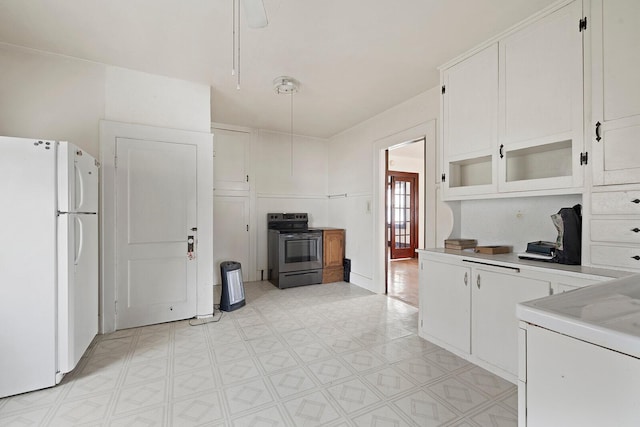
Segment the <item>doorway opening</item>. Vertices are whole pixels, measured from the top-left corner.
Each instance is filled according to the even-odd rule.
[[[424,246],[424,222],[420,207],[424,205],[424,185],[425,167],[425,137],[420,139],[401,143],[388,148],[385,152],[386,163],[385,222],[386,231],[385,236],[386,245],[385,256],[385,288],[386,294],[416,307],[418,306],[418,263],[416,249]]]

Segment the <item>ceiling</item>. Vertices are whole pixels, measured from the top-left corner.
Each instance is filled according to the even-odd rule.
[[[212,120],[216,122],[288,132],[290,124],[290,96],[274,94],[272,82],[277,76],[290,75],[300,81],[300,92],[294,95],[294,133],[328,138],[439,84],[438,66],[500,32],[555,1],[552,0],[264,0],[269,26],[262,29],[250,29],[242,22],[241,41],[241,89],[237,91],[232,69],[232,0],[0,0],[0,42],[66,55],[151,73],[203,83],[211,86]]]

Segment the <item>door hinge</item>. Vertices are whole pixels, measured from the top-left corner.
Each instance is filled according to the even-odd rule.
[[[118,314],[117,303],[117,299],[114,303],[114,310],[116,315]]]
[[[579,32],[581,32],[587,29],[587,17],[585,17],[579,20]]]
[[[246,175],[246,182],[249,182],[249,175]]]
[[[441,182],[445,182],[446,180],[446,175],[443,173],[441,176]]]
[[[246,231],[249,231],[249,226],[247,223],[246,227]]]
[[[118,158],[117,156],[114,156],[114,168],[117,168]]]
[[[580,153],[580,165],[587,165],[588,163],[588,152],[583,152],[585,153]]]
[[[444,94],[446,93],[446,87],[444,84],[441,88],[441,93]]]
[[[423,326],[423,321],[421,318],[420,325],[422,328]]]

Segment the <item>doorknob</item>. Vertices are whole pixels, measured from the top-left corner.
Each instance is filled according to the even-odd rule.
[[[187,238],[187,256],[189,260],[191,260],[195,259],[194,252],[194,246],[195,240],[193,235],[188,235]]]

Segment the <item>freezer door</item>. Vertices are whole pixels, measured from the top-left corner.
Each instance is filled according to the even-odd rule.
[[[65,373],[71,371],[76,365],[97,333],[98,329],[98,217],[94,214],[63,214],[59,216],[58,239],[59,244],[58,287],[58,362],[60,372]]]
[[[66,142],[58,142],[58,210],[62,212],[87,213],[87,212],[96,213],[98,209],[98,164],[93,157],[73,144]]]

